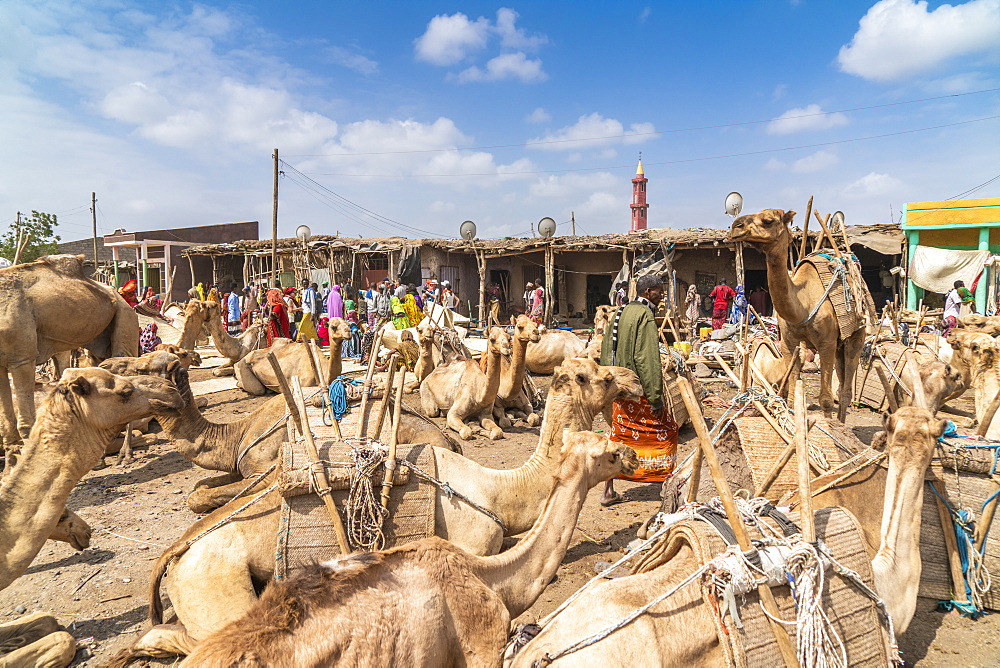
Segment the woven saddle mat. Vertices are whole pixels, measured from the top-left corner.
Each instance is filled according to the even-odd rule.
[[[890,643],[874,603],[849,581],[828,569],[822,607],[845,646],[850,667],[889,665]],[[755,590],[737,599],[743,629],[738,628],[730,616],[720,617],[717,611],[723,609],[712,602],[708,588],[702,584],[702,604],[715,622],[720,643],[726,655],[728,665],[738,668],[769,668],[785,664]],[[874,588],[871,566],[860,527],[852,514],[843,508],[834,507],[816,510],[815,517],[817,535],[826,545],[839,563],[859,574],[867,586]],[[687,520],[673,527],[664,539],[635,565],[635,573],[645,572],[664,565],[676,552],[677,543],[682,542],[691,546],[699,563],[704,563],[725,551],[728,546],[714,528],[701,520]],[[782,620],[795,620],[794,602],[789,586],[772,587]],[[795,624],[784,625],[794,645],[796,632]],[[751,540],[761,538],[756,529],[749,528]],[[798,514],[791,514],[790,519],[797,521]]]
[[[849,307],[844,292],[843,281],[838,277],[827,298],[833,306],[837,317],[841,339],[847,339],[859,329],[865,327],[867,317],[874,318],[875,309],[872,297],[860,274],[856,261],[849,258],[845,262],[847,282],[850,287],[852,300]],[[828,249],[823,249],[803,259],[801,263],[809,263],[815,268],[825,289],[834,277],[834,267],[839,264],[840,260],[824,257],[824,255],[836,256],[834,252]]]
[[[887,408],[888,404],[886,400],[884,388],[875,368],[868,371],[859,366],[855,379],[855,396],[857,402],[878,411]],[[899,377],[905,364],[904,353],[908,348],[897,341],[884,341],[876,344],[877,349],[890,365],[888,369],[879,355],[873,352],[872,366],[881,367],[887,379],[892,384],[894,374]],[[859,385],[864,379],[864,387]]]

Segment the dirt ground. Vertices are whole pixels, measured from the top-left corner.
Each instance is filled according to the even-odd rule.
[[[67,505],[90,523],[94,531],[90,548],[78,553],[65,543],[47,542],[27,572],[0,594],[0,622],[38,610],[52,612],[79,641],[81,647],[74,665],[97,666],[131,643],[146,627],[148,578],[154,561],[197,517],[184,503],[185,496],[207,472],[188,463],[162,439],[147,450],[138,450],[135,463],[123,468],[114,467],[114,457],[108,457],[104,468],[90,472],[73,491]],[[600,487],[592,490],[579,519],[578,528],[557,577],[521,620],[530,620],[547,614],[593,575],[596,563],[616,560],[638,526],[659,508],[659,485],[617,481],[616,488],[626,494],[627,502],[606,509],[599,505]],[[908,666],[1000,666],[1000,616],[990,615],[977,621],[935,611],[936,601],[920,599],[916,615],[900,645]],[[514,468],[527,459],[536,445],[538,430],[522,426],[510,429],[505,439],[493,442],[480,438],[464,443],[465,455],[491,468]],[[249,397],[237,389],[208,395],[207,418],[217,421],[231,421],[259,406],[268,397]],[[880,418],[872,412],[857,409],[848,419],[861,439],[867,443]],[[694,446],[694,432],[689,427],[681,432],[681,453]],[[733,391],[713,382],[711,389],[727,400]],[[192,381],[210,379],[208,370],[194,370]],[[816,393],[816,375],[804,375],[813,397]],[[960,409],[971,410],[971,401],[963,399],[956,404]],[[706,408],[707,417],[718,417],[722,411]],[[153,665],[172,665],[174,659],[153,661]],[[593,428],[600,431],[607,427],[599,417]],[[547,388],[547,378],[536,378],[542,388]]]

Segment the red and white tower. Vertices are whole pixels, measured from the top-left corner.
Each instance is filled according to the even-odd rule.
[[[631,231],[643,230],[647,229],[647,219],[648,205],[646,199],[646,190],[647,180],[644,175],[643,167],[640,154],[636,175],[632,180],[633,192],[630,206],[631,212]]]

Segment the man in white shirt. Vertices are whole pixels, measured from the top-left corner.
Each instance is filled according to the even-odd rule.
[[[964,289],[964,282],[960,280],[955,280],[953,289],[946,294],[944,310],[942,318],[942,336],[947,336],[957,325],[961,310],[962,305],[965,300],[962,293],[969,291]]]

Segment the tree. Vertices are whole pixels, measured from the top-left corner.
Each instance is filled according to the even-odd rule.
[[[19,262],[27,262],[35,260],[39,257],[50,254],[55,254],[59,252],[58,244],[60,237],[54,234],[58,219],[56,215],[32,210],[30,217],[21,219],[19,227],[16,223],[11,225],[0,238],[0,256],[13,261],[17,251],[18,234],[30,233],[30,237],[19,258]]]

